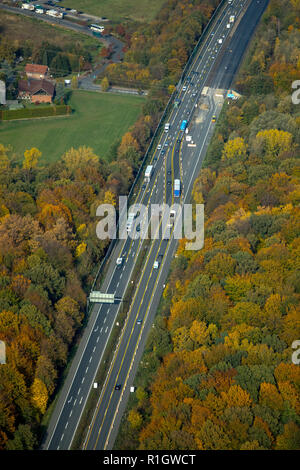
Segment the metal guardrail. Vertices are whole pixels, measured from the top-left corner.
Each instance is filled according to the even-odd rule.
[[[172,104],[177,94],[177,91],[183,82],[188,70],[205,38],[208,31],[222,8],[227,2],[227,0],[221,0],[221,1],[204,29],[187,62],[179,80],[177,84],[176,89],[172,94],[166,106],[158,124],[155,130],[135,178],[128,195],[128,201],[132,196],[134,191],[149,155],[152,150],[153,144],[161,130],[163,124],[166,117],[169,113]],[[94,279],[91,290],[94,290],[104,266],[113,250],[117,242],[117,238],[111,241]],[[118,221],[117,226],[117,232],[118,234],[119,223]]]

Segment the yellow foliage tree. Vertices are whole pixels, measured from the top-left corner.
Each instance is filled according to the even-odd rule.
[[[174,85],[169,85],[168,90],[168,91],[171,96],[174,92],[176,88]]]
[[[227,407],[250,407],[252,403],[249,393],[242,388],[238,385],[233,385],[229,388],[228,392],[221,392],[221,395],[222,399]]]
[[[116,206],[116,196],[113,192],[109,191],[106,191],[105,193],[104,200],[104,204],[110,204],[114,206]]]
[[[31,400],[34,406],[39,409],[42,414],[44,414],[46,410],[48,398],[48,394],[46,386],[43,381],[42,382],[39,378],[35,378],[33,383],[31,387]]]
[[[278,391],[275,385],[268,383],[263,382],[260,387],[259,396],[259,402],[261,405],[270,407],[273,409],[283,410],[283,399],[279,392]]]
[[[107,77],[106,76],[102,79],[101,84],[101,88],[103,92],[106,92],[108,90],[109,86],[109,81]]]
[[[137,410],[131,409],[128,415],[128,420],[132,428],[135,429],[140,428],[141,424],[142,426],[143,419],[141,414],[137,411]]]
[[[98,157],[93,152],[92,148],[84,146],[80,146],[78,149],[74,149],[73,147],[64,154],[62,158],[65,164],[69,171],[74,172],[76,169],[92,165],[92,166],[96,166],[99,161]]]
[[[76,248],[76,255],[75,253],[76,258],[79,258],[86,250],[87,244],[83,242],[79,244]]]
[[[132,147],[136,150],[139,150],[139,145],[137,141],[132,135],[130,132],[128,132],[123,135],[120,146],[119,145],[118,153],[120,156],[124,154],[128,149]]]
[[[226,160],[230,159],[239,158],[241,159],[245,157],[247,152],[247,145],[244,140],[244,139],[239,137],[228,141],[224,146],[222,153],[222,160]]]
[[[261,131],[257,133],[256,138],[257,142],[263,144],[265,149],[266,153],[273,157],[275,157],[284,151],[287,151],[291,149],[292,139],[292,134],[288,132],[276,129],[269,129],[267,130]]]
[[[6,147],[2,144],[0,144],[0,172],[4,171],[8,168],[9,164],[8,151],[12,150],[9,148],[11,147]]]
[[[30,170],[36,168],[37,165],[40,158],[42,154],[38,149],[33,147],[33,148],[30,149],[25,151],[24,154],[23,168],[26,169]]]
[[[206,344],[209,339],[209,332],[207,327],[206,326],[205,322],[200,322],[196,320],[194,320],[190,329],[190,336],[193,341],[199,345],[203,345]]]

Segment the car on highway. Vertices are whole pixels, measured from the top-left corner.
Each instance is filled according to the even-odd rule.
[[[216,122],[216,117],[214,114],[212,117],[212,121],[213,123]]]
[[[120,389],[121,391],[121,384],[117,384],[115,387],[115,390],[119,391]]]
[[[226,28],[229,29],[230,27],[230,23],[227,23]]]
[[[160,144],[158,144],[157,148],[159,151],[162,147],[162,145]]]
[[[116,261],[116,264],[119,269],[121,267],[123,263],[123,259],[122,257],[118,257]]]
[[[138,319],[136,323],[138,325],[142,324],[142,320],[140,319]]]
[[[154,270],[155,269],[158,269],[159,267],[159,263],[160,265],[159,261],[156,260],[153,265]]]
[[[168,170],[167,173],[169,175],[171,175],[171,170]]]
[[[165,155],[166,151],[164,148],[161,152],[161,155]]]
[[[172,181],[168,180],[167,183],[167,185],[172,185]]]
[[[168,142],[165,142],[164,145],[165,148],[168,147]]]
[[[141,188],[143,190],[147,189],[146,188],[146,184],[144,183]]]
[[[185,84],[182,88],[182,90],[184,93],[187,89],[187,87]]]

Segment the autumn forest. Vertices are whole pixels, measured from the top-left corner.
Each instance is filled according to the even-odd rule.
[[[292,343],[300,337],[299,287],[300,221],[299,150],[300,108],[291,102],[291,84],[299,75],[300,66],[299,1],[289,1],[289,9],[283,10],[281,1],[271,0],[237,78],[236,89],[243,95],[240,100],[225,104],[200,174],[194,186],[193,201],[205,204],[205,246],[200,252],[184,251],[184,241],[179,245],[153,331],[150,335],[138,374],[136,396],[129,405],[115,449],[172,449],[227,450],[300,449],[299,403],[300,369],[292,360]]]
[[[137,391],[124,416],[116,445],[117,449],[184,449],[217,450],[300,449],[300,367],[291,361],[293,341],[300,339],[300,187],[299,182],[300,106],[291,103],[292,82],[300,77],[300,0],[288,0],[289,8],[282,8],[282,0],[271,0],[236,79],[235,88],[242,96],[239,100],[225,103],[203,165],[193,189],[193,202],[205,204],[205,245],[201,251],[184,251],[185,241],[180,242],[160,305],[154,328],[150,333],[137,378]],[[165,106],[191,51],[218,2],[213,0],[168,0],[152,24],[137,27],[135,31],[118,29],[119,36],[126,41],[125,62],[108,66],[107,76],[111,83],[139,82],[150,89],[141,116],[120,141],[113,143],[108,160],[104,160],[89,147],[71,148],[54,164],[42,164],[39,148],[28,149],[20,161],[10,146],[0,144],[0,339],[7,343],[7,364],[0,366],[0,450],[36,449],[40,444],[45,416],[85,324],[86,298],[108,243],[97,239],[95,211],[100,203],[115,203],[119,195],[128,192]]]

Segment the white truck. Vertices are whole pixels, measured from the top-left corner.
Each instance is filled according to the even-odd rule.
[[[126,225],[127,232],[130,232],[132,228],[134,222],[135,216],[135,214],[134,213],[130,213],[128,214],[127,223],[127,227]]]
[[[46,14],[53,17],[60,18],[62,19],[64,15],[64,13],[58,11],[53,9],[49,10],[48,11],[47,9]]]
[[[144,181],[147,183],[149,183],[153,172],[153,165],[148,165],[146,169],[145,174]]]
[[[24,9],[31,10],[29,11],[34,11],[35,8],[34,5],[27,3],[22,3],[22,4],[21,8]]]
[[[164,127],[165,132],[168,132],[170,128],[170,123],[166,123]]]

